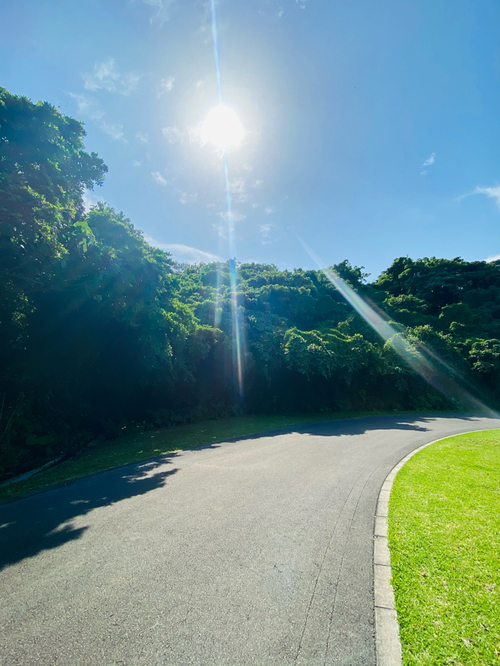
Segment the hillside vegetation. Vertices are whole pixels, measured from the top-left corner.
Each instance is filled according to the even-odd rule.
[[[0,90],[0,475],[7,476],[61,453],[71,452],[95,437],[112,437],[140,429],[237,414],[297,411],[450,409],[460,407],[421,379],[349,305],[320,270],[279,271],[274,265],[238,264],[237,298],[231,297],[231,262],[178,266],[167,253],[151,246],[124,215],[101,203],[85,213],[82,200],[83,190],[101,184],[107,169],[100,158],[83,150],[84,124],[65,116],[48,103],[35,103]],[[372,283],[360,269],[345,261],[332,267],[339,276],[377,308],[381,308],[410,349],[418,350],[423,344],[445,362],[451,373],[464,378],[489,405],[498,403],[500,356],[500,264],[429,258],[416,260],[400,257]],[[238,390],[233,305],[235,302],[241,327],[243,391]]]

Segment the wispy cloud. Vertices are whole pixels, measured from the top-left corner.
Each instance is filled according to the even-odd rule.
[[[91,207],[96,205],[100,202],[104,202],[104,198],[100,195],[95,194],[93,191],[85,189],[82,196],[85,212],[89,211]]]
[[[142,166],[142,162],[137,160],[135,160],[132,162],[132,166],[135,168]]]
[[[280,8],[277,14],[277,17],[280,18],[284,15],[285,12],[284,11],[282,8]]]
[[[240,178],[233,178],[229,183],[230,192],[233,194],[240,194],[245,192],[245,183],[244,179]]]
[[[159,184],[164,186],[168,184],[168,181],[163,177],[159,171],[154,171],[156,172],[151,172],[151,176],[152,176],[154,181]]]
[[[432,152],[430,156],[423,162],[422,167],[428,167],[434,164],[436,156],[435,152]],[[420,172],[422,176],[424,176],[428,173],[427,169],[424,169]]]
[[[495,199],[497,206],[500,206],[500,185],[495,187],[491,187],[479,186],[475,188],[473,194],[485,194],[487,197]]]
[[[435,163],[435,160],[436,154],[433,152],[424,162],[422,166],[424,167],[429,166]]]
[[[496,254],[498,255],[495,255],[487,257],[485,261],[489,263],[491,262],[498,261],[500,260],[500,254]]]
[[[237,222],[245,220],[247,216],[237,211],[231,211],[233,212],[229,213],[226,211],[221,211],[223,212],[219,212],[219,216],[226,222],[229,222],[231,219],[233,222]]]
[[[189,263],[196,263],[220,261],[220,258],[215,254],[192,247],[181,244],[162,243],[147,235],[145,235],[145,240],[151,245],[170,253],[177,261]]]
[[[117,71],[115,64],[114,58],[109,57],[103,61],[94,65],[94,70],[92,74],[86,74],[82,75],[85,89],[93,91],[102,89],[111,92],[116,92],[125,96],[129,95],[136,90],[142,75],[134,72],[127,74],[122,74]]]
[[[229,184],[230,191],[234,198],[234,203],[244,203],[248,201],[249,197],[246,191],[246,184],[244,179],[240,177],[232,179]]]
[[[158,23],[161,27],[165,22],[169,20],[172,6],[175,2],[175,0],[143,0],[144,4],[149,6],[154,10],[150,18],[150,24]]]
[[[181,131],[175,126],[171,126],[162,128],[162,133],[166,138],[169,143],[173,144],[182,141],[183,136]]]
[[[71,97],[76,101],[77,105],[78,113],[84,115],[89,115],[93,119],[97,119],[97,117],[102,117],[105,113],[101,111],[97,111],[95,101],[83,95],[76,94],[74,93],[70,93],[70,97]]]
[[[274,242],[270,239],[271,231],[276,227],[270,223],[266,223],[259,226],[259,232],[261,236],[261,244],[264,245],[271,244],[269,243]]]
[[[276,211],[276,209],[275,208],[270,206],[266,206],[264,210],[265,214],[268,215],[274,214]]]
[[[165,94],[171,92],[174,86],[175,80],[175,76],[168,76],[170,77],[160,79],[160,82],[157,87],[157,92],[158,98]]]
[[[215,231],[219,237],[223,239],[227,239],[227,225],[221,222],[216,223],[218,222],[212,224],[212,226]]]
[[[124,136],[123,127],[122,125],[109,123],[103,120],[101,120],[99,125],[101,129],[115,140],[120,140],[126,143],[127,141]]]
[[[145,144],[149,142],[149,139],[147,134],[141,131],[138,131],[135,136],[136,137],[138,141]]]
[[[115,140],[120,140],[127,143],[127,139],[124,137],[123,126],[118,124],[114,124],[110,123],[105,120],[105,113],[99,107],[97,103],[94,99],[78,94],[70,93],[70,96],[76,101],[79,114],[89,117],[92,121],[96,122],[101,129]]]
[[[460,202],[464,199],[474,195],[480,194],[484,194],[489,198],[493,198],[500,209],[500,185],[498,186],[491,187],[485,186],[478,186],[473,190],[467,193],[461,195],[457,198],[457,202]]]
[[[198,193],[194,193],[182,192],[179,200],[181,204],[184,204],[191,203],[197,200],[198,196]]]
[[[268,238],[273,227],[273,225],[271,224],[262,224],[264,225],[260,225],[259,230],[260,234],[265,238]]]

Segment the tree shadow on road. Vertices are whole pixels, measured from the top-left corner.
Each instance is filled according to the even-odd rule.
[[[71,521],[96,509],[151,492],[164,486],[168,477],[176,473],[177,469],[164,469],[167,465],[172,466],[170,460],[162,460],[139,463],[82,479],[65,487],[38,494],[0,507],[0,569],[36,555],[43,551],[53,549],[80,538],[89,527],[75,527]]]
[[[175,452],[162,456],[156,460],[138,463],[81,479],[67,486],[35,495],[0,507],[0,569],[36,555],[43,551],[53,549],[80,538],[88,528],[72,525],[71,521],[96,509],[151,492],[164,486],[168,477],[177,472],[177,468],[172,468],[172,462],[180,453]],[[306,424],[302,426],[288,427],[225,440],[225,442],[240,442],[290,434],[303,434],[328,438],[358,435],[373,431],[398,430],[402,432],[430,432],[435,419],[447,418],[472,422],[490,417],[486,414],[450,414],[376,416]],[[192,452],[220,448],[222,441],[190,450]]]
[[[294,433],[328,437],[349,436],[354,436],[377,430],[393,430],[427,432],[431,431],[433,421],[437,419],[450,418],[472,422],[479,419],[490,418],[495,419],[499,417],[486,414],[436,413],[417,415],[413,414],[403,415],[369,416],[305,424],[301,426],[285,427],[265,432],[259,432],[251,435],[228,439],[231,442],[256,439]]]

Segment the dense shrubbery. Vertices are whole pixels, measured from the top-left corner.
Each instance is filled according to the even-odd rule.
[[[106,169],[100,158],[83,150],[84,127],[47,104],[35,104],[0,90],[0,465],[4,474],[73,449],[98,435],[113,436],[137,428],[248,411],[447,408],[451,403],[429,386],[355,313],[321,271],[280,271],[273,265],[239,264],[237,310],[241,324],[244,394],[240,395],[236,379],[229,263],[178,267],[163,251],[153,248],[123,215],[100,203],[85,215],[82,203],[82,190],[102,182]],[[332,268],[368,301],[385,311],[413,351],[423,344],[495,403],[500,383],[500,262],[399,258],[372,284],[360,270],[345,261]]]

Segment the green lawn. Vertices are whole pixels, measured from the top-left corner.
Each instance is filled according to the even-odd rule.
[[[131,463],[156,457],[174,451],[193,448],[232,438],[256,433],[277,428],[338,419],[381,414],[381,412],[343,412],[327,413],[312,413],[278,415],[267,415],[234,417],[182,425],[127,436],[113,441],[104,442],[95,448],[86,449],[76,457],[24,481],[0,488],[0,502],[22,496],[69,480]]]
[[[389,505],[389,538],[393,580],[403,653],[403,666],[490,666],[500,663],[500,430],[461,435],[438,442],[416,454],[399,472],[394,482]]]

